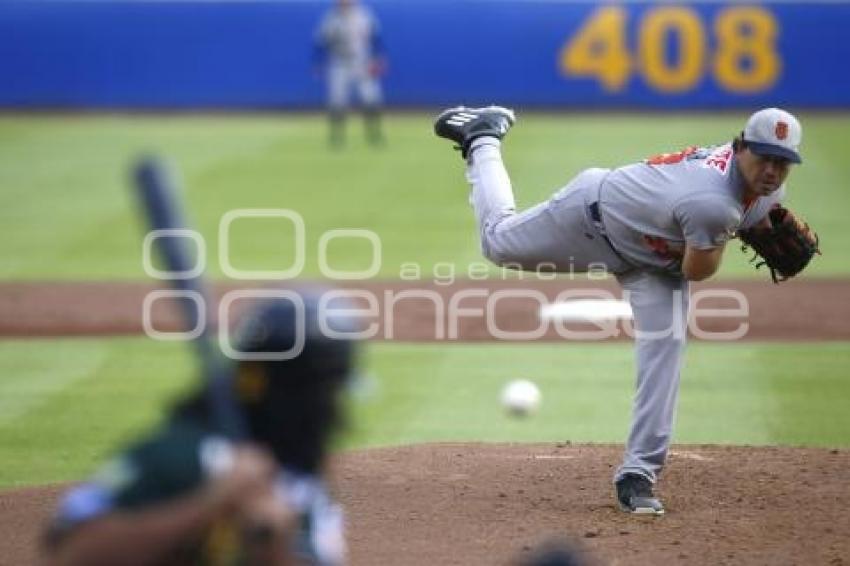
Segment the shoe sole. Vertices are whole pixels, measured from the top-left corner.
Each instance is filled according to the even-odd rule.
[[[435,119],[435,123],[439,122],[449,115],[462,112],[482,112],[486,111],[500,113],[503,117],[507,118],[512,127],[516,122],[515,114],[512,109],[496,106],[490,106],[482,108],[471,108],[463,106],[457,106],[444,111]]]
[[[633,515],[650,516],[660,516],[666,514],[664,509],[659,510],[649,507],[637,507],[633,509],[619,502],[620,509],[625,512]]]

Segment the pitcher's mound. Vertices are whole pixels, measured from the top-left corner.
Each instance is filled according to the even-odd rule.
[[[610,479],[621,454],[621,447],[597,445],[541,444],[433,444],[364,450],[341,454],[336,461],[336,489],[347,510],[352,565],[370,566],[493,565],[515,563],[549,540],[568,540],[582,548],[593,564],[621,565],[820,564],[850,565],[850,450],[800,448],[681,446],[674,450],[658,490],[668,509],[664,517],[633,517],[618,511]],[[0,492],[0,564],[33,565],[36,538],[63,485]]]
[[[365,450],[343,455],[340,460],[340,493],[349,517],[352,563],[366,565],[505,564],[532,553],[541,543],[552,539],[573,540],[600,564],[850,564],[850,451],[804,448],[685,446],[675,448],[657,490],[668,510],[664,517],[634,517],[620,512],[614,499],[611,475],[621,456],[621,447],[593,445],[440,444]]]

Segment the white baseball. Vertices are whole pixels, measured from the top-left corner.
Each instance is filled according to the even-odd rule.
[[[539,389],[533,382],[523,379],[511,381],[503,388],[501,398],[503,407],[511,414],[517,416],[526,416],[536,411],[540,404],[541,400],[541,394]]]

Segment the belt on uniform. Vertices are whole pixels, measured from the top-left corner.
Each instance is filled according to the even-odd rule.
[[[602,219],[602,217],[598,201],[594,201],[588,206],[590,217],[595,228],[598,233],[618,258],[622,260],[625,264],[630,265],[630,264],[619,252],[614,246],[607,234]]]

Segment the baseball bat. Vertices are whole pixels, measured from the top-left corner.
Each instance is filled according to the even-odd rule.
[[[227,437],[236,440],[244,439],[246,435],[245,423],[235,400],[232,385],[232,364],[224,358],[214,341],[214,332],[211,328],[211,304],[202,273],[191,274],[196,261],[187,244],[187,238],[163,235],[155,240],[163,266],[173,274],[181,273],[186,276],[176,277],[170,280],[174,290],[195,293],[202,298],[201,305],[188,298],[177,298],[188,328],[193,329],[198,327],[199,321],[203,323],[197,336],[193,341],[200,363],[205,386],[205,393],[214,424]],[[188,230],[188,225],[185,219],[180,191],[175,176],[166,163],[156,156],[148,156],[140,159],[135,166],[134,177],[136,191],[150,231],[173,230]]]

